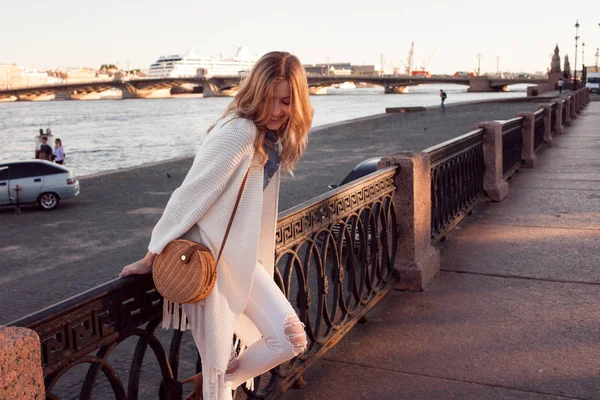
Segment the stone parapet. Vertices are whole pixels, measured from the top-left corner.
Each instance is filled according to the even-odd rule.
[[[482,122],[475,125],[477,129],[484,128],[483,139],[483,148],[484,166],[485,170],[484,175],[484,191],[490,199],[497,202],[503,200],[508,194],[509,188],[508,184],[503,177],[503,139],[502,135],[503,129],[502,124],[498,122]]]
[[[571,120],[573,120],[577,118],[577,100],[575,95],[573,94],[568,96],[570,106],[569,107]]]
[[[394,195],[394,205],[397,213],[398,245],[395,267],[400,276],[400,280],[395,289],[402,290],[423,290],[440,269],[440,257],[439,252],[431,243],[431,168],[429,154],[423,153],[404,152],[383,157],[377,168],[384,168],[395,164],[400,167],[395,179],[396,191]]]
[[[565,126],[571,126],[572,122],[571,115],[571,97],[569,96],[567,96],[565,100],[566,114],[565,112],[566,117],[564,123]]]
[[[551,147],[553,142],[552,135],[551,123],[552,117],[552,104],[542,104],[540,105],[544,110],[544,128],[545,126],[544,134],[544,138],[543,143]]]
[[[555,99],[553,101],[556,106],[556,115],[555,130],[555,134],[558,135],[562,135],[564,132],[564,126],[563,128],[564,122],[562,116],[563,108],[563,104],[561,99]]]
[[[517,114],[518,117],[523,117],[523,145],[522,152],[523,168],[533,168],[537,163],[537,157],[535,153],[534,141],[535,123],[535,117],[534,113],[528,112],[522,112]]]
[[[41,364],[41,350],[40,341],[37,333],[29,329],[17,327],[0,326],[0,399],[30,400],[37,399],[41,400],[45,399],[43,374]]]

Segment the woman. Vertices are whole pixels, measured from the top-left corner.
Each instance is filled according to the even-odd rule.
[[[60,164],[64,164],[65,155],[63,147],[62,148],[62,143],[61,139],[57,138],[56,140],[55,138],[55,146],[53,152],[53,158],[56,163]]]
[[[178,306],[165,302],[163,326],[168,327],[172,316],[174,326],[185,330],[184,321],[186,316],[201,357],[203,373],[184,381],[195,380],[195,390],[189,398],[200,398],[202,391],[205,399],[230,399],[233,391],[241,384],[296,356],[306,348],[306,338],[303,327],[291,305],[273,281],[275,240],[275,231],[280,177],[279,166],[290,173],[306,147],[313,112],[310,102],[305,72],[298,58],[286,52],[272,52],[263,56],[240,84],[239,91],[224,114],[209,132],[181,186],[175,190],[153,232],[146,257],[125,267],[119,276],[148,273],[155,257],[171,241],[180,237],[205,244],[217,255],[244,176],[249,167],[248,177],[229,237],[217,269],[217,282],[211,293],[203,302],[183,305],[184,318],[180,320],[177,312],[171,315]],[[245,349],[237,358],[232,345],[234,332],[241,341]]]

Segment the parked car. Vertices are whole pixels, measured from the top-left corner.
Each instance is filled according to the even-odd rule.
[[[329,188],[331,190],[352,182],[372,173],[376,171],[378,163],[381,159],[381,157],[375,157],[363,161],[356,165],[340,183],[339,185],[330,183]],[[355,244],[354,250],[357,252],[361,245],[360,233],[356,231],[354,236]],[[370,242],[372,237],[371,234],[371,227],[363,220],[363,226],[367,226],[366,235],[367,241]],[[340,233],[340,225],[335,225],[332,229],[333,236],[337,239]],[[347,224],[348,230],[352,231],[352,226],[355,220],[351,218]],[[346,249],[346,241],[344,237],[343,242],[343,249]],[[378,209],[376,205],[374,211],[376,214]],[[323,245],[320,240],[318,242],[319,246]]]
[[[341,181],[339,185],[335,184],[330,184],[329,187],[330,190],[334,189],[338,187],[356,180],[376,171],[378,162],[380,161],[381,157],[376,157],[365,160],[356,165],[346,177]]]
[[[80,184],[75,178],[73,172],[67,167],[43,160],[30,160],[26,161],[20,161],[0,163],[0,206],[17,205],[17,193],[19,204],[33,204],[37,203],[45,210],[51,210],[57,207],[61,200],[76,196],[80,193]]]

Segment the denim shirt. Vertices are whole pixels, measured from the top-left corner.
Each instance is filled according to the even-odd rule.
[[[280,164],[280,156],[279,141],[277,135],[275,131],[267,130],[266,139],[263,145],[263,148],[269,158],[264,166],[263,190],[267,187],[271,179],[275,174],[279,168]]]

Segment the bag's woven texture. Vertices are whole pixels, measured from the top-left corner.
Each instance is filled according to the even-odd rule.
[[[209,249],[192,241],[186,240],[174,240],[168,244],[160,254],[156,256],[153,266],[152,274],[156,288],[160,294],[168,300],[175,303],[195,303],[206,298],[215,284],[217,275],[215,259]],[[196,246],[196,249],[187,255],[191,246]]]

